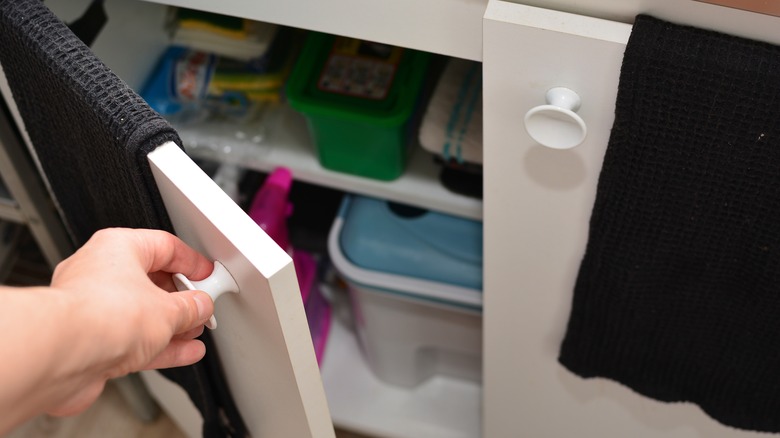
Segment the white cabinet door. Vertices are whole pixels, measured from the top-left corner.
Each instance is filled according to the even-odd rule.
[[[232,275],[241,290],[238,294],[226,294],[217,299],[215,314],[218,326],[212,333],[230,390],[252,436],[257,437],[334,437],[334,432],[301,298],[293,263],[290,257],[269,237],[174,143],[166,143],[148,155],[154,176],[177,235],[209,258],[220,261]],[[151,390],[182,427],[191,435],[200,435],[197,412],[181,391],[172,390],[160,376],[145,375]]]
[[[575,279],[587,239],[588,223],[613,116],[620,66],[631,26],[499,1],[489,2],[483,26],[484,124],[484,271],[484,437],[595,437],[640,436],[630,411],[643,403],[624,400],[628,395],[606,383],[580,382],[557,363],[558,349],[565,330]],[[568,150],[553,150],[536,143],[525,130],[524,117],[531,108],[544,104],[546,91],[555,87],[566,87],[578,93],[583,103],[578,112],[589,130],[583,144]]]
[[[713,437],[756,436],[760,434],[723,427],[691,403],[663,403],[638,395],[620,384],[604,379],[580,379],[557,363],[559,347],[567,324],[576,275],[584,252],[597,181],[614,116],[614,106],[623,54],[631,29],[629,25],[499,1],[491,0],[485,15],[483,64],[484,72],[485,213],[484,360],[484,436],[492,438],[511,437]],[[569,150],[551,150],[536,143],[525,130],[523,117],[530,109],[544,103],[547,89],[564,86],[577,92],[583,102],[578,112],[587,126],[587,137],[581,145]]]

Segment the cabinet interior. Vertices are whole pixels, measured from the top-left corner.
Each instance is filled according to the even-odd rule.
[[[290,168],[295,181],[291,194],[294,212],[289,221],[290,237],[293,245],[323,256],[327,250],[327,234],[343,195],[350,192],[424,208],[470,219],[482,220],[482,200],[448,191],[439,181],[440,167],[431,154],[417,145],[411,148],[411,156],[404,174],[396,180],[388,182],[353,176],[324,169],[318,163],[314,145],[303,117],[288,107],[284,107],[276,125],[254,152],[245,145],[236,145],[231,138],[224,138],[224,149],[241,149],[242,153],[225,154],[224,150],[189,146],[204,136],[214,136],[214,132],[203,132],[198,126],[177,128],[185,144],[185,150],[208,173],[213,175],[222,166],[239,166],[246,171],[240,181],[237,203],[246,209],[249,201],[268,173],[278,166]],[[334,297],[334,322],[321,371],[333,419],[336,426],[375,436],[425,436],[431,429],[453,437],[479,436],[481,384],[438,376],[415,388],[400,388],[382,382],[373,375],[364,359],[350,322],[349,299],[343,295]],[[168,6],[151,2],[107,0],[104,5],[109,19],[91,47],[98,57],[134,89],[139,91],[170,41],[165,22]],[[67,23],[79,15],[90,2],[83,0],[52,0],[46,4]],[[480,8],[479,2],[469,8]]]

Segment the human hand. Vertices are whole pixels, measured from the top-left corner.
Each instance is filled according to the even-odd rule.
[[[77,333],[67,340],[70,346],[67,356],[63,357],[58,368],[58,378],[53,384],[56,391],[45,411],[57,415],[70,415],[84,410],[94,402],[102,391],[107,380],[140,370],[188,365],[199,361],[205,353],[205,347],[201,341],[194,339],[202,333],[204,322],[213,314],[213,301],[202,291],[177,292],[169,274],[179,272],[194,280],[204,279],[212,272],[213,264],[170,233],[154,230],[107,229],[99,231],[77,252],[56,267],[50,289],[68,297],[71,313],[68,318]]]

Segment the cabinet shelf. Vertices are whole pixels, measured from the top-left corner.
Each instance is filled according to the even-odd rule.
[[[480,436],[481,384],[439,376],[435,377],[413,389],[407,389],[386,384],[373,375],[361,352],[355,335],[341,319],[334,318],[321,370],[333,422],[339,427],[370,435],[391,438],[470,438]]]
[[[231,156],[205,148],[187,148],[192,157],[239,164],[251,169],[266,172],[278,166],[290,167],[295,179],[340,190],[404,203],[471,219],[482,220],[482,201],[454,193],[446,189],[438,180],[439,168],[433,161],[430,153],[417,146],[413,148],[406,172],[397,180],[386,182],[351,176],[321,168],[303,117],[287,107],[268,138],[257,148],[254,156],[241,153]],[[346,0],[323,2],[296,0],[300,7],[273,8],[273,3],[251,3],[228,0],[223,2],[167,1],[150,2],[106,2],[109,16],[123,17],[123,20],[109,20],[92,49],[111,69],[134,89],[139,90],[169,40],[163,28],[165,11],[163,4],[209,10],[219,7],[216,12],[272,21],[304,28],[364,37],[377,41],[386,39],[370,34],[364,35],[348,28],[354,26],[373,27],[360,20],[337,19],[333,12],[357,6]],[[463,28],[457,39],[449,42],[455,44],[461,38],[471,39],[478,47],[481,58],[481,20],[486,0],[428,0],[431,10],[438,8],[439,18],[425,25],[406,23],[417,32],[446,23],[450,17]],[[411,10],[419,11],[420,5],[409,1],[393,2],[370,0],[373,5],[360,7],[372,11],[380,18],[392,21],[397,26],[402,26],[401,10],[409,20],[419,20],[418,14],[407,14]],[[418,34],[406,40],[393,40],[388,43],[473,59],[455,48],[429,47],[433,42]],[[66,19],[78,16],[79,8],[73,6],[74,0],[69,0],[63,5],[55,3],[55,11]],[[195,128],[176,128],[185,142],[212,134]],[[248,149],[233,139],[225,138],[224,146]],[[384,9],[398,9],[395,15],[384,17],[376,12]],[[333,9],[326,17],[311,11],[321,10],[324,4]],[[387,30],[389,35],[400,37],[407,34],[395,28]],[[345,29],[322,27],[348,24]],[[143,23],[143,32],[138,32],[138,23]],[[420,47],[412,41],[429,46]],[[477,25],[468,26],[463,20]],[[127,50],[115,50],[122,46]],[[310,23],[316,19],[320,24]]]
[[[406,172],[396,180],[388,182],[353,176],[323,168],[318,161],[314,144],[308,133],[304,117],[287,107],[283,107],[278,124],[263,143],[251,144],[228,138],[223,139],[218,147],[195,146],[200,138],[213,138],[214,134],[201,127],[176,127],[184,142],[186,150],[192,157],[239,165],[256,171],[267,172],[278,166],[287,166],[298,180],[349,192],[390,200],[472,219],[482,220],[482,201],[448,191],[438,180],[439,167],[433,160],[432,155],[418,146],[412,147],[410,160]]]
[[[287,0],[282,8],[275,2],[247,2],[243,0],[224,0],[217,2],[210,0],[153,0],[157,3],[185,7],[301,28],[357,38],[478,61],[482,58],[482,19],[488,0],[427,0],[423,2],[416,0]]]

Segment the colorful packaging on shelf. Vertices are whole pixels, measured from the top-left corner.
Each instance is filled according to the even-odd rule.
[[[311,33],[290,76],[286,89],[287,102],[305,116],[317,149],[320,163],[323,167],[345,173],[381,180],[393,180],[404,172],[408,154],[408,146],[413,139],[417,110],[427,73],[430,57],[428,53],[371,42],[319,33]]]
[[[278,25],[184,8],[171,8],[168,27],[171,33],[171,40],[173,44],[232,58],[246,62],[263,56],[271,44],[278,30]]]
[[[273,43],[261,58],[245,62],[182,46],[171,46],[164,53],[143,89],[141,94],[151,107],[164,116],[178,119],[181,123],[202,121],[208,118],[221,117],[229,120],[242,121],[265,105],[281,102],[284,85],[294,62],[302,37],[301,31],[282,27],[277,33]]]
[[[482,198],[482,163],[483,159],[482,136],[482,71],[480,62],[451,58],[445,66],[423,115],[419,134],[420,146],[434,155],[435,161],[441,165],[440,181],[449,190],[469,197]]]
[[[448,60],[423,116],[419,134],[421,147],[439,156],[446,162],[451,161],[461,165],[468,163],[481,165],[483,160],[482,143],[482,68],[479,62],[453,58]]]
[[[279,28],[272,44],[262,57],[245,62],[179,46],[171,46],[165,52],[140,93],[151,107],[167,118],[179,132],[187,149],[201,157],[234,164],[245,164],[261,159],[268,151],[266,140],[282,113],[283,86],[294,62],[304,34],[297,29]]]

